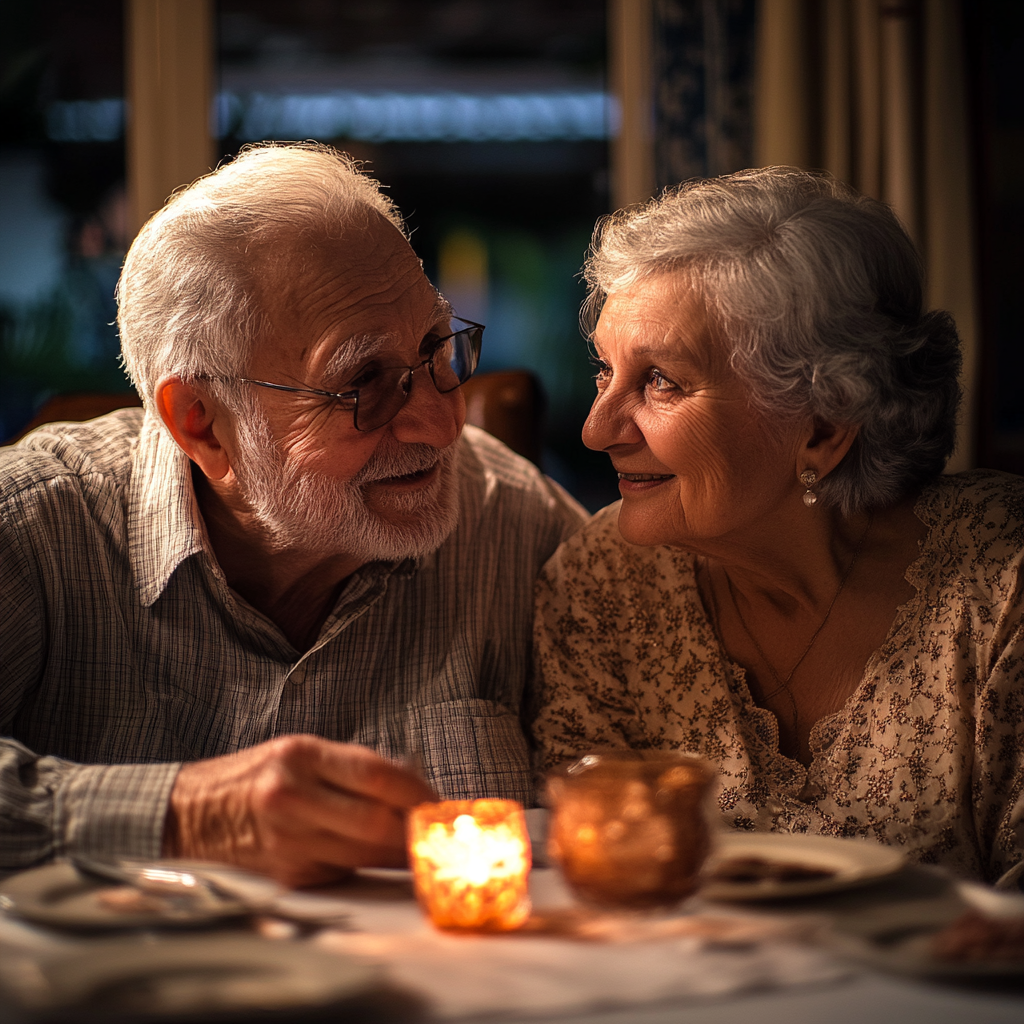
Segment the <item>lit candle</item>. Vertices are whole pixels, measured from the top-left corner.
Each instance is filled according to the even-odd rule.
[[[409,849],[417,897],[437,928],[449,930],[504,931],[519,928],[529,916],[530,906],[527,890],[527,878],[531,864],[531,851],[522,806],[513,800],[481,799],[421,804],[411,811],[409,819]]]

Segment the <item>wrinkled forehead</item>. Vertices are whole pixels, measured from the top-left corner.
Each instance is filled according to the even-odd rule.
[[[597,349],[613,343],[637,356],[661,357],[679,355],[712,368],[726,362],[731,350],[730,343],[710,312],[706,294],[699,281],[684,272],[675,271],[643,278],[623,288],[610,291],[606,297],[592,339]]]
[[[652,336],[675,333],[684,328],[691,331],[698,327],[702,328],[708,323],[708,311],[702,291],[689,276],[676,272],[671,272],[645,277],[608,292],[604,299],[594,333],[595,340],[612,333],[620,333],[637,340],[645,340]]]
[[[286,224],[279,224],[264,232],[252,242],[246,253],[251,270],[251,285],[260,297],[265,308],[280,306],[299,308],[324,287],[325,278],[339,277],[349,281],[354,291],[361,284],[372,289],[376,278],[382,280],[423,267],[400,230],[375,211],[364,209],[344,218],[327,221],[317,228],[294,228]]]
[[[272,345],[289,347],[315,345],[327,335],[357,355],[403,342],[405,335],[427,330],[446,307],[426,278],[421,263],[400,230],[373,211],[368,219],[332,233],[285,232],[266,246],[258,259],[254,284],[265,325],[261,333]],[[304,350],[295,354],[304,359]]]

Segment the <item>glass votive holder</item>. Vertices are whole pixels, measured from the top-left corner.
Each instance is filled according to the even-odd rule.
[[[547,789],[550,806],[548,854],[559,865],[567,883],[581,900],[601,906],[640,909],[673,906],[697,888],[699,874],[711,843],[705,808],[708,791],[715,773],[709,762],[696,755],[681,752],[611,751],[589,754],[548,774]]]
[[[522,805],[512,799],[449,800],[419,805],[411,810],[408,821],[408,845],[417,899],[438,929],[469,931],[508,931],[520,927],[531,913],[527,884],[531,861],[531,849]]]

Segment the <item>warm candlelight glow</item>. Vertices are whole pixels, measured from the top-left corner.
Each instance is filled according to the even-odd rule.
[[[505,931],[520,927],[529,915],[530,907],[527,891],[527,877],[531,863],[530,847],[522,806],[513,800],[481,799],[422,804],[412,810],[409,820],[409,847],[417,897],[435,925],[440,929]]]

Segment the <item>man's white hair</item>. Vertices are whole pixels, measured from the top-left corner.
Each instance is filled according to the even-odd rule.
[[[118,319],[124,364],[142,398],[150,406],[157,381],[165,374],[176,374],[183,380],[211,379],[210,389],[226,397],[214,379],[244,376],[252,346],[268,326],[260,303],[261,285],[270,275],[280,273],[282,238],[334,239],[378,213],[404,232],[402,221],[392,202],[352,158],[325,145],[304,144],[262,144],[244,149],[237,158],[177,193],[145,225],[129,249],[118,286]],[[289,272],[301,273],[304,268],[296,265]]]

